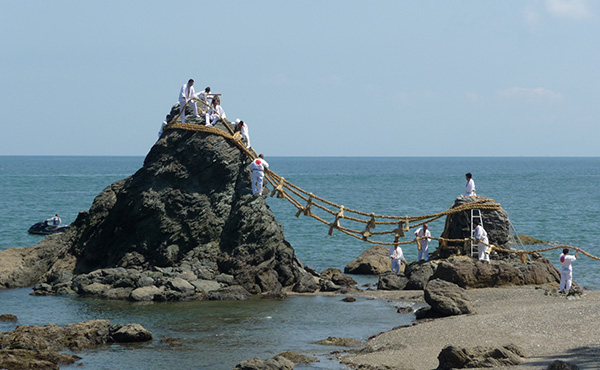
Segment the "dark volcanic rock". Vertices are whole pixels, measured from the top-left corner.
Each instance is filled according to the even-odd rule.
[[[221,289],[209,292],[205,295],[204,299],[209,300],[246,300],[250,298],[251,294],[247,291],[241,286],[237,285],[237,286],[226,287]]]
[[[122,298],[126,291],[112,291],[111,288],[131,288],[133,292],[140,287],[153,285],[165,291],[165,295],[154,295],[153,299],[195,299],[194,277],[206,280],[227,276],[227,281],[217,281],[226,285],[241,285],[251,293],[265,293],[295,284],[305,272],[288,242],[284,239],[282,226],[276,221],[265,199],[251,195],[249,160],[236,146],[221,136],[200,132],[173,129],[166,131],[149,152],[142,168],[133,175],[109,186],[96,197],[89,211],[82,211],[67,232],[47,237],[39,246],[0,251],[0,287],[14,287],[32,285],[41,281],[53,285],[52,292],[85,294],[105,298]],[[62,271],[74,274],[72,286],[57,287],[51,277]],[[100,275],[77,280],[79,276],[102,270]],[[191,285],[174,280],[179,277]],[[150,271],[160,274],[150,276]],[[107,270],[114,270],[111,277]]]
[[[409,290],[423,290],[425,286],[435,271],[439,262],[440,261],[429,261],[425,262],[413,262],[407,265],[404,274],[409,279],[404,289]]]
[[[315,279],[313,275],[309,273],[304,273],[300,278],[297,283],[293,286],[292,291],[299,293],[311,293],[316,291],[318,287],[317,281]]]
[[[407,286],[408,282],[408,278],[402,275],[397,275],[393,272],[389,272],[384,274],[380,276],[377,285],[377,289],[382,290],[403,290]]]
[[[487,232],[490,243],[505,249],[509,249],[510,225],[508,215],[503,209],[493,210],[481,209],[483,221],[483,227]],[[459,213],[452,214],[447,216],[446,225],[441,237],[452,239],[462,239],[471,237],[470,222],[471,211],[467,210]],[[449,242],[447,248],[443,250],[439,249],[433,254],[445,258],[451,255],[470,255],[470,244],[466,248],[463,242]],[[454,207],[480,200],[487,198],[482,197],[470,197],[460,196],[455,199]],[[500,257],[505,258],[511,257],[516,258],[513,254],[507,255],[500,253]]]
[[[376,245],[366,250],[344,268],[344,273],[355,274],[378,275],[391,270],[389,254],[389,249],[380,245]]]
[[[472,348],[467,348],[451,346],[445,346],[438,356],[439,364],[438,369],[476,368],[489,367],[502,367],[516,365],[520,364],[525,356],[524,351],[519,347],[513,344],[497,348],[479,346]]]
[[[439,317],[467,314],[474,312],[472,304],[467,294],[465,289],[461,288],[455,284],[442,280],[436,279],[430,281],[426,286],[424,292],[425,301],[431,306],[431,311],[435,312],[434,316]]]
[[[295,367],[293,362],[282,356],[277,356],[268,360],[263,360],[257,357],[252,358],[241,362],[240,364],[236,365],[234,369],[241,370],[291,370]]]
[[[454,283],[464,288],[474,288],[493,287],[505,285],[514,285],[535,284],[560,283],[560,273],[547,258],[542,258],[522,264],[520,261],[494,261],[490,264],[480,262],[469,257],[463,256],[449,258],[439,264],[431,279],[440,279]]]
[[[151,332],[146,329],[139,324],[129,324],[121,326],[115,326],[111,327],[111,338],[114,342],[121,343],[143,342],[152,340],[152,336]]]
[[[555,360],[549,364],[546,370],[579,370],[579,367],[576,365],[570,364],[566,362],[564,362],[560,360]]]

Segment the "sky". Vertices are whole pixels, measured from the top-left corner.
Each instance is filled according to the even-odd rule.
[[[0,0],[0,155],[38,155],[145,156],[155,142],[161,124],[188,78],[195,79],[197,92],[207,86],[222,94],[222,105],[229,120],[242,119],[248,124],[253,148],[269,156],[600,156],[600,47],[600,2],[581,0],[465,1],[193,1],[35,1]]]

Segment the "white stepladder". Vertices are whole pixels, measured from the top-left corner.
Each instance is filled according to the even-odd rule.
[[[476,246],[476,241],[474,238],[474,219],[478,219],[480,225],[483,227],[483,221],[480,209],[471,209],[471,218],[470,222],[471,232],[471,257],[473,257],[474,250],[475,244]]]

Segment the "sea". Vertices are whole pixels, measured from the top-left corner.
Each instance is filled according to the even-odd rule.
[[[290,297],[282,302],[256,298],[242,302],[203,302],[137,303],[74,297],[30,297],[31,288],[0,290],[0,314],[16,314],[18,323],[0,322],[0,331],[11,331],[18,325],[66,324],[93,319],[107,319],[120,324],[139,323],[151,331],[155,339],[150,343],[124,345],[114,344],[76,353],[82,358],[78,363],[61,368],[114,369],[163,369],[167,368],[212,369],[231,369],[238,363],[251,357],[270,358],[281,352],[290,351],[318,357],[318,362],[295,367],[299,369],[345,369],[330,353],[343,348],[322,346],[311,343],[331,336],[354,338],[364,341],[375,334],[414,322],[413,315],[397,313],[397,307],[412,303],[369,299],[362,297],[351,303],[343,302],[341,297]],[[446,211],[465,187],[465,173],[472,172],[478,194],[494,199],[506,210],[517,232],[557,245],[561,244],[579,247],[596,256],[600,256],[600,158],[512,157],[489,158],[450,157],[267,157],[271,169],[299,187],[345,207],[376,214],[416,216]],[[8,156],[0,156],[0,249],[30,246],[39,243],[44,237],[26,233],[29,227],[58,213],[66,224],[74,221],[79,211],[89,209],[95,196],[111,183],[134,174],[143,164],[144,157]],[[295,217],[297,209],[284,199],[269,197],[267,202],[284,229],[285,236],[303,263],[321,271],[327,268],[343,268],[371,245],[334,230],[333,235],[328,235],[329,227],[307,216]],[[574,281],[588,289],[600,289],[600,261],[580,255],[574,266]],[[377,278],[372,277],[353,276],[363,289],[371,289]],[[444,226],[444,219],[429,223],[432,236],[440,236]],[[180,338],[182,347],[171,347],[161,342],[162,337]],[[404,246],[404,254],[409,261],[416,259],[416,246]],[[544,252],[557,266],[560,251]],[[438,243],[432,242],[429,249],[434,250]],[[536,249],[540,246],[525,246],[526,249]]]

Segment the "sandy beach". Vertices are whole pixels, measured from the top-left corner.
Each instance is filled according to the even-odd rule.
[[[354,368],[367,369],[435,369],[438,365],[437,357],[444,346],[451,345],[468,347],[481,346],[497,347],[513,343],[522,348],[527,356],[521,365],[509,367],[513,369],[545,369],[549,363],[557,359],[576,365],[581,369],[600,369],[600,291],[586,291],[582,297],[573,299],[560,296],[546,294],[546,289],[534,286],[517,287],[490,288],[467,290],[477,313],[425,321],[413,326],[394,329],[375,336],[365,343],[363,348],[371,352],[341,356],[341,361]],[[410,291],[390,292],[368,291],[363,294],[378,298],[422,302],[422,292]]]

